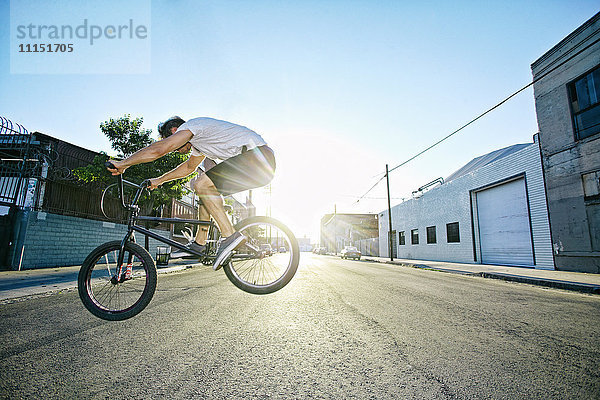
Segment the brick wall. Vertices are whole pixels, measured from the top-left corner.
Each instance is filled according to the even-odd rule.
[[[21,253],[21,242],[24,246],[21,269],[29,269],[62,266],[81,265],[89,253],[98,246],[108,241],[122,239],[128,228],[124,225],[41,212],[32,211],[28,212],[22,211],[24,224],[17,249],[17,253],[13,259],[13,268],[18,267]],[[149,246],[150,254],[155,258],[157,246],[163,244],[150,238]],[[136,242],[143,246],[145,237],[137,233]],[[157,234],[168,237],[169,231],[153,230]]]

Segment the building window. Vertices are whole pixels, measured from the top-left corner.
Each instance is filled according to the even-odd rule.
[[[411,244],[418,244],[419,242],[419,238],[418,229],[414,229],[412,230],[411,231]]]
[[[427,227],[427,243],[430,244],[435,244],[436,242],[436,227],[434,226],[429,226],[431,227]]]
[[[600,133],[600,103],[600,66],[582,77],[568,84],[568,89],[570,100],[575,134],[577,139],[583,139],[591,136]]]
[[[405,245],[405,233],[406,232],[403,231],[399,232],[399,245]]]
[[[455,223],[449,223],[446,225],[447,233],[447,242],[450,243],[460,243],[459,224],[458,222],[453,222]]]

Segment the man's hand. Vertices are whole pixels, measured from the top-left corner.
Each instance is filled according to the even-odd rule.
[[[108,171],[111,172],[112,175],[119,175],[123,173],[128,167],[122,165],[122,162],[110,159],[109,162],[113,164],[115,167],[115,169],[114,169],[107,167]]]
[[[159,178],[152,178],[151,180],[150,178],[150,183],[149,188],[150,190],[154,190],[155,189],[162,184],[162,183]]]

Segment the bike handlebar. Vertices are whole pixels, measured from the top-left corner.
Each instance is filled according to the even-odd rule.
[[[141,183],[139,185],[128,181],[124,179],[122,173],[118,175],[119,182],[118,185],[119,192],[119,196],[121,200],[121,204],[125,209],[129,209],[131,206],[136,205],[144,189],[148,188],[150,185],[150,179],[145,180]],[[138,189],[130,205],[126,205],[124,199],[123,190],[124,184]],[[104,166],[108,169],[117,169],[112,162],[106,161]]]

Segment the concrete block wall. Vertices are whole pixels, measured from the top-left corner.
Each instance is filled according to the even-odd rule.
[[[540,132],[540,146],[544,155],[552,155],[572,148],[574,144],[574,136],[567,84],[588,72],[600,64],[600,44],[594,42],[600,38],[600,12],[531,65],[533,77],[536,81],[534,85],[534,92],[538,124]]]
[[[33,269],[37,268],[81,265],[89,253],[99,245],[112,240],[122,240],[127,230],[126,225],[118,224],[34,211],[22,211],[25,224],[21,227],[22,232],[20,243],[17,243],[17,253],[13,259],[13,269],[17,269],[20,261],[22,269]],[[151,238],[149,244],[150,253],[154,259],[156,255],[156,247],[163,244]],[[136,242],[143,246],[145,237],[137,232],[136,237]],[[169,237],[170,231],[152,230],[163,237]],[[22,257],[21,262],[21,248],[23,248]]]
[[[553,257],[542,170],[538,144],[534,143],[529,146],[474,171],[435,188],[423,194],[420,198],[408,200],[392,208],[392,224],[397,236],[400,231],[405,231],[406,244],[397,246],[397,258],[446,261],[468,263],[479,263],[481,259],[478,238],[474,190],[517,176],[523,175],[526,181],[529,203],[536,269],[554,269]],[[379,232],[380,254],[388,257],[388,217],[387,210],[380,213],[379,223],[380,227]],[[459,222],[460,243],[447,243],[446,224]],[[436,226],[437,244],[427,244],[425,229],[430,226]],[[415,245],[411,244],[411,229],[419,229],[419,244]],[[473,209],[474,224],[470,217]]]
[[[589,219],[589,210],[584,199],[582,175],[595,171],[600,171],[600,134],[577,140],[574,130],[567,85],[600,65],[600,43],[596,43],[600,36],[600,12],[537,60],[531,66],[534,80],[534,93],[545,177],[555,259],[557,269],[600,273],[600,250],[592,238],[596,232],[591,228],[600,223]]]

